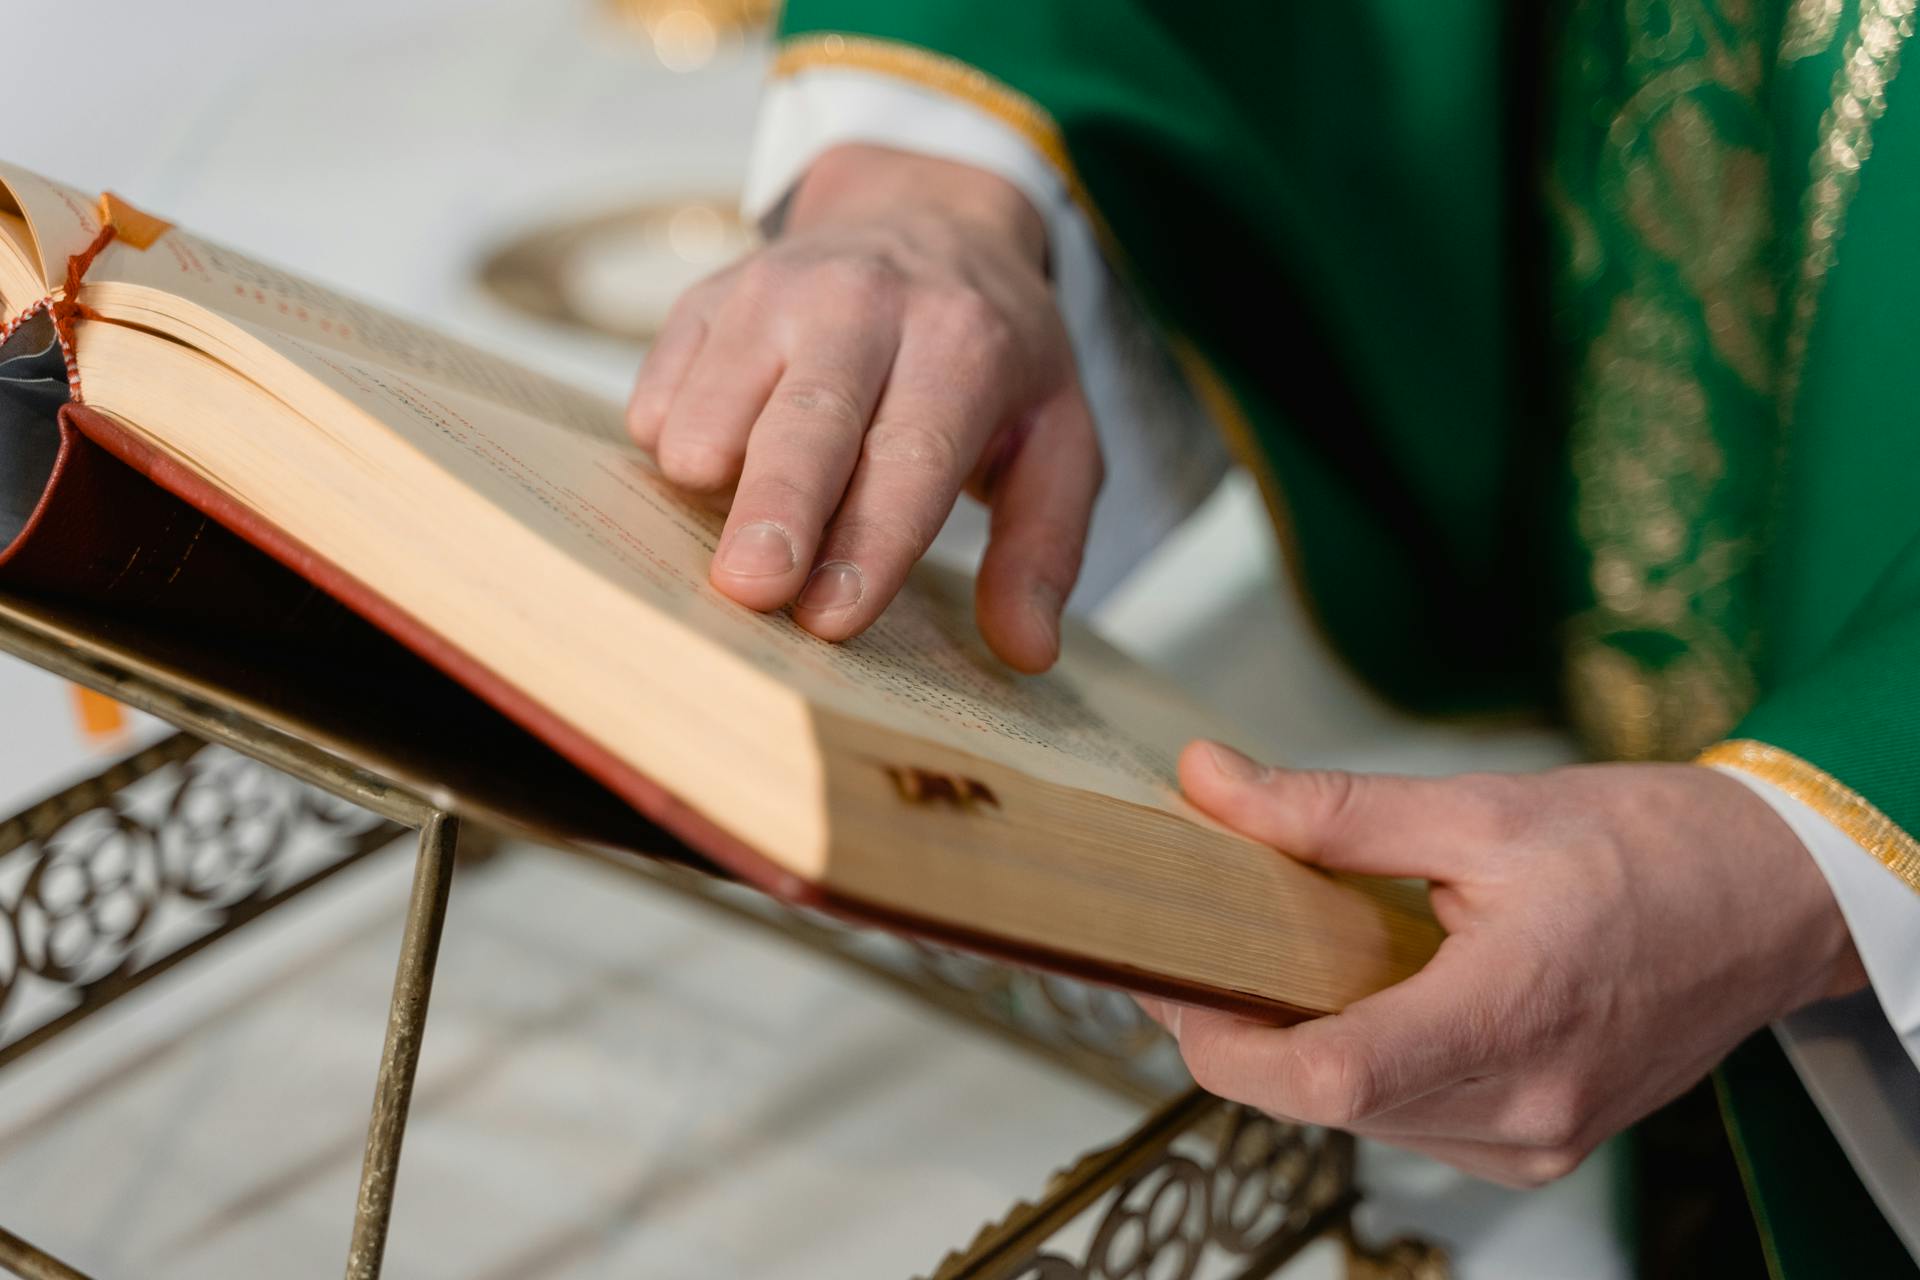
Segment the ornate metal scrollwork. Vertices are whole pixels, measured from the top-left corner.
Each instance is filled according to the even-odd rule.
[[[1193,1091],[1163,1108],[1119,1144],[1091,1154],[1056,1177],[1044,1196],[983,1229],[970,1247],[945,1259],[930,1280],[1191,1280],[1200,1274],[1264,1277],[1330,1231],[1346,1240],[1349,1276],[1356,1280],[1446,1280],[1449,1264],[1444,1250],[1421,1242],[1399,1239],[1375,1251],[1358,1243],[1350,1219],[1358,1197],[1354,1184],[1354,1140],[1348,1135],[1289,1123]]]
[[[0,1064],[292,895],[392,840],[401,828],[237,754],[178,734],[0,823]]]
[[[1215,1275],[1223,1263],[1239,1264],[1239,1274],[1264,1274],[1345,1218],[1352,1205],[1352,1140],[1346,1136],[1284,1122],[1195,1093],[1170,1106],[1119,1146],[1096,1153],[1058,1177],[1042,1201],[1017,1207],[1005,1222],[985,1231],[970,1250],[947,1258],[932,1280],[1191,1280],[1205,1266]],[[1054,1242],[1080,1234],[1076,1224],[1092,1223],[1083,1245],[1067,1250]]]

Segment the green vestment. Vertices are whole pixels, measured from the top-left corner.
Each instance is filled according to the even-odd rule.
[[[1601,758],[1703,759],[1750,770],[1815,807],[1920,893],[1920,363],[1910,352],[1920,284],[1920,80],[1898,76],[1917,0],[1380,0],[1254,5],[1227,0],[788,0],[779,72],[838,65],[898,76],[969,99],[1020,131],[1056,163],[1108,250],[1265,489],[1296,574],[1332,644],[1372,686],[1401,705],[1431,713],[1531,708],[1563,714]],[[1769,1120],[1806,1101],[1772,1057],[1747,1053],[1723,1081],[1765,1213],[1848,1222],[1795,1174],[1816,1167],[1793,1144],[1831,1141],[1817,1124],[1782,1135]],[[1825,1274],[1818,1227],[1773,1230],[1776,1261],[1788,1275]]]

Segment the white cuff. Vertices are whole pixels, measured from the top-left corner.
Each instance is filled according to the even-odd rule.
[[[1056,295],[1103,448],[1108,477],[1095,507],[1087,553],[1070,606],[1078,613],[1092,608],[1207,497],[1227,468],[1226,447],[1140,309],[1104,257],[1088,215],[1074,200],[1064,176],[1026,138],[984,110],[926,87],[876,72],[816,67],[773,82],[763,100],[743,197],[743,213],[752,221],[776,220],[794,185],[824,151],[847,142],[881,145],[972,165],[1002,177],[1025,193],[1046,223]],[[942,536],[942,550],[954,558],[976,555],[985,540],[985,519],[973,504],[962,504]]]
[[[1777,1023],[1775,1032],[1788,1058],[1864,1184],[1905,1244],[1920,1260],[1920,896],[1817,810],[1768,782],[1737,768],[1720,766],[1767,801],[1798,836],[1828,881],[1870,980],[1872,991],[1813,1005]]]
[[[1835,824],[1803,802],[1770,783],[1738,768],[1723,768],[1767,801],[1802,841],[1824,875],[1847,924],[1881,1010],[1916,1068],[1920,1070],[1920,893],[1916,893]]]

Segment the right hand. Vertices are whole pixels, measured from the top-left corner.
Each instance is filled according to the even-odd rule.
[[[871,625],[899,589],[964,489],[992,506],[990,540],[977,578],[976,611],[983,638],[1003,660],[1023,671],[1044,671],[1058,655],[1060,610],[1076,578],[1102,466],[1098,442],[1045,271],[1045,229],[1032,205],[1010,184],[979,169],[876,147],[847,145],[822,155],[795,192],[783,233],[768,246],[690,289],[676,305],[637,379],[629,410],[630,431],[671,482],[731,507],[709,578],[722,593],[758,611],[794,604],[794,620],[821,638],[844,641]]]

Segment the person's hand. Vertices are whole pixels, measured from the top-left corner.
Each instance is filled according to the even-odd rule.
[[[1434,911],[1449,935],[1423,971],[1334,1015],[1282,1029],[1158,1001],[1142,1004],[1175,1035],[1194,1079],[1210,1091],[1290,1119],[1351,1130],[1511,1186],[1536,1185],[1568,1173],[1602,1141],[1687,1089],[1753,1030],[1819,998],[1859,989],[1866,980],[1842,917],[1812,857],[1767,804],[1734,778],[1694,765],[1593,765],[1530,775],[1463,776],[1437,780],[1264,768],[1215,744],[1193,743],[1179,762],[1184,789],[1199,807],[1244,833],[1330,870],[1432,879]]]
[[[756,610],[793,605],[796,622],[827,640],[854,637],[878,617],[937,533],[963,488],[992,506],[991,535],[978,580],[976,606],[982,635],[1001,658],[1023,671],[1042,671],[1057,657],[1060,609],[1075,580],[1102,465],[1097,440],[1045,273],[1045,236],[1039,215],[1016,188],[982,170],[874,147],[841,147],[821,157],[795,192],[783,232],[772,244],[693,288],[678,302],[640,374],[628,409],[631,433],[673,483],[731,508],[709,576],[719,591]]]

